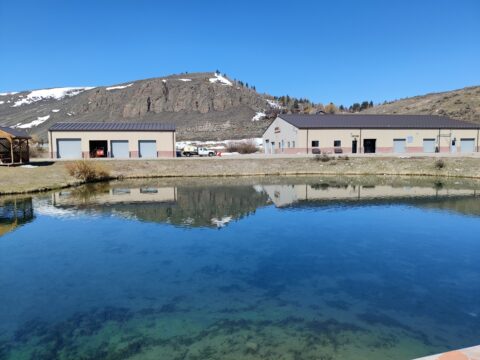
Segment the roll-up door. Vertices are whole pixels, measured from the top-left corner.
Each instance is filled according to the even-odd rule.
[[[142,158],[157,158],[156,141],[154,140],[140,140],[139,143],[139,156]]]
[[[117,158],[122,159],[129,158],[129,145],[128,140],[112,140],[111,143],[111,155],[113,158]]]
[[[81,139],[57,139],[57,158],[66,159],[82,159],[81,143]]]

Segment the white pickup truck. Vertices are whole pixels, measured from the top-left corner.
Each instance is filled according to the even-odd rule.
[[[216,153],[214,150],[208,149],[204,147],[196,147],[188,145],[181,149],[181,155],[186,157],[197,156],[207,156],[211,157],[216,155]]]

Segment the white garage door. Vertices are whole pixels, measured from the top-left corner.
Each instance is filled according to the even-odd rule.
[[[394,139],[394,145],[393,147],[394,153],[405,153],[406,151],[406,139]]]
[[[423,139],[423,152],[426,153],[434,153],[435,151],[435,139]]]
[[[81,139],[57,139],[57,158],[66,159],[82,159],[81,144]]]
[[[460,148],[461,146],[461,152],[464,153],[473,153],[475,150],[475,139],[461,139]]]
[[[116,158],[123,158],[121,159],[129,158],[129,147],[128,140],[123,141],[119,140],[112,140],[111,143],[111,157]]]
[[[156,141],[144,140],[140,141],[139,142],[139,156],[142,158],[157,158]]]

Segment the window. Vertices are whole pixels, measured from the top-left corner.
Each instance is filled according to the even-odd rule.
[[[288,143],[288,148],[290,148],[290,140]]]
[[[278,143],[278,148],[281,149],[281,142]]]
[[[319,147],[319,141],[317,140],[313,141],[311,143],[312,148],[313,147]]]
[[[295,148],[295,141],[292,141],[292,148]]]
[[[334,147],[341,147],[341,141],[339,140],[334,140]]]

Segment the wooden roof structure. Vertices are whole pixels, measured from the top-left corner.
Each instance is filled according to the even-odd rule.
[[[26,131],[19,129],[10,128],[6,127],[0,127],[0,165],[9,165],[27,163],[29,162],[29,141],[31,138]]]

